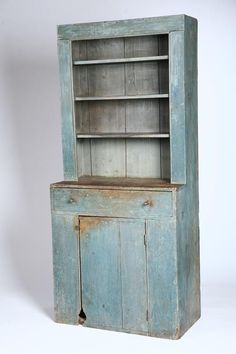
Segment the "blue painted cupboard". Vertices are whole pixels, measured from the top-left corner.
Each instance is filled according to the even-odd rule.
[[[58,49],[60,74],[64,180],[51,185],[55,319],[58,322],[173,339],[179,338],[200,316],[199,238],[198,183],[197,99],[197,20],[186,15],[67,25],[58,26]]]

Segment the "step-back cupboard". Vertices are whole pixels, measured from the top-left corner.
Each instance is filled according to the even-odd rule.
[[[197,123],[197,20],[184,15],[105,22],[64,25],[58,27],[58,47],[60,76],[64,181],[51,185],[55,311],[56,321],[60,322],[168,338],[178,338],[200,317],[199,272],[198,168]]]

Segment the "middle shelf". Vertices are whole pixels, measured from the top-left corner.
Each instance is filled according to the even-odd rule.
[[[81,96],[79,97],[75,97],[75,101],[87,101],[114,100],[122,100],[147,99],[163,98],[167,98],[170,96],[167,94],[149,94],[147,95],[134,95],[116,96],[89,96],[85,97]]]
[[[137,57],[118,58],[108,59],[87,60],[76,60],[72,63],[75,65],[89,65],[108,64],[114,64],[125,63],[140,62],[157,61],[164,60],[168,60],[168,55],[159,55],[157,56]]]
[[[101,133],[91,134],[77,133],[76,135],[78,139],[85,138],[109,138],[168,138],[170,137],[169,133]]]

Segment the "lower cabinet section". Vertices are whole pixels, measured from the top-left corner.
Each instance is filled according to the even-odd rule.
[[[178,302],[176,248],[176,231],[173,217],[162,221],[139,219],[111,218],[53,213],[53,234],[55,293],[55,305],[56,321],[74,324],[83,322],[84,326],[108,329],[168,338],[176,338],[178,334]]]

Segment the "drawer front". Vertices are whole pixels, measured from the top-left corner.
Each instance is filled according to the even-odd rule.
[[[51,188],[52,208],[54,211],[72,213],[76,213],[80,215],[90,215],[99,216],[118,217],[147,218],[157,218],[161,216],[173,216],[173,192],[169,191],[158,192],[146,191],[97,190],[85,189],[75,189]]]

